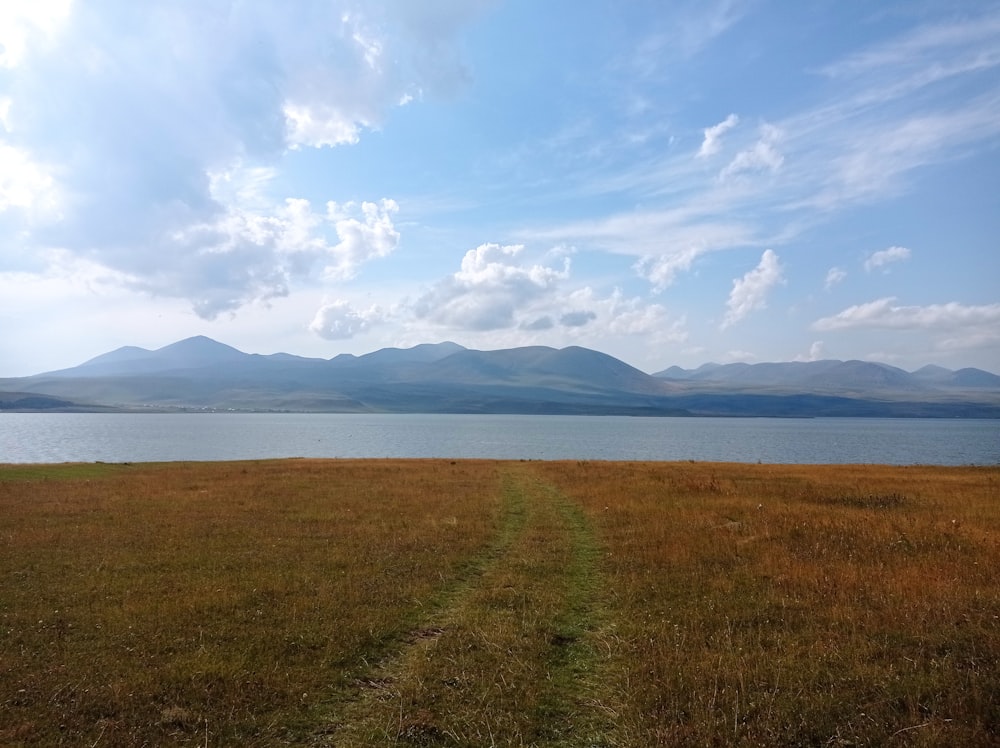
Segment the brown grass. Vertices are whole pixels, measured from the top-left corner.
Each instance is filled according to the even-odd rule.
[[[168,743],[262,745],[312,732],[316,707],[340,698],[353,677],[398,642],[496,532],[500,506],[496,467],[485,463],[281,462],[110,467],[101,475],[75,479],[74,468],[49,468],[41,478],[36,468],[2,468],[0,483],[0,532],[5,548],[0,565],[0,744],[140,745]]]
[[[583,504],[603,539],[619,639],[613,655],[623,745],[996,745],[1000,740],[1000,538],[1000,470],[904,467],[603,464],[540,464],[538,471]]]
[[[1000,735],[1000,468],[958,468],[555,462],[289,460],[239,463],[0,467],[0,745],[607,745],[998,745]]]

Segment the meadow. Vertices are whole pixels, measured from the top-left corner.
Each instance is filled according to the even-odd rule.
[[[184,746],[591,746],[989,746],[1000,740],[1000,467],[976,468],[443,460],[279,460],[259,462],[0,466],[0,746]]]

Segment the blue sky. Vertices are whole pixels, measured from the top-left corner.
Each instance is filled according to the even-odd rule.
[[[320,356],[450,340],[475,348],[582,345],[610,353],[646,371],[708,362],[871,358],[912,370],[928,363],[1000,371],[1000,3],[960,0],[881,2],[726,0],[677,1],[299,0],[294,3],[259,0],[5,0],[0,12],[0,377],[67,367],[124,344],[154,348],[200,333],[250,352]]]

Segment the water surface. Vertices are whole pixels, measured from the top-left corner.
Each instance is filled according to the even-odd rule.
[[[0,413],[0,462],[106,462],[256,459],[290,457],[423,457],[533,459],[671,460],[791,463],[866,463],[964,465],[1000,464],[1000,420],[819,418],[811,419],[491,415],[309,414],[88,414]]]

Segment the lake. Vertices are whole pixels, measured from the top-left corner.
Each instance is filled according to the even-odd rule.
[[[119,462],[199,460],[204,461],[298,457],[348,458],[426,457],[515,459],[682,460],[782,463],[856,463],[970,465],[1000,465],[1000,420],[898,419],[645,418],[606,416],[189,413],[179,414],[82,414],[0,413],[0,463]]]

